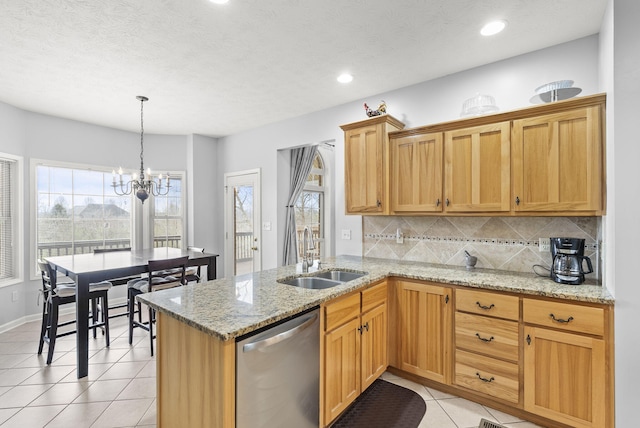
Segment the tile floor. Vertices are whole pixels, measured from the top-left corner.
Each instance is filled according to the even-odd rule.
[[[30,322],[0,334],[0,428],[17,427],[21,428],[54,427],[92,428],[105,427],[155,427],[156,421],[155,359],[150,356],[147,332],[135,329],[134,345],[128,345],[127,319],[122,317],[111,320],[111,347],[106,349],[103,337],[90,340],[89,376],[80,380],[76,379],[75,362],[75,335],[58,339],[53,363],[47,367],[45,363],[46,349],[40,357],[36,354],[40,322]],[[426,400],[427,412],[419,428],[476,428],[483,418],[515,428],[533,428],[538,426],[501,412],[385,373],[384,379],[416,391]]]

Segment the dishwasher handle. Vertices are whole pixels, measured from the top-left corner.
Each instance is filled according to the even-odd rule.
[[[286,331],[259,341],[248,343],[243,346],[243,352],[249,352],[266,348],[272,346],[285,340],[301,332],[311,326],[319,316],[316,312],[312,317],[300,324]]]

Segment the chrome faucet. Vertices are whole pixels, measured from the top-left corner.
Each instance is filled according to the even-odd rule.
[[[309,271],[309,267],[313,264],[313,256],[311,256],[311,264],[308,258],[309,252],[315,250],[315,244],[312,233],[309,227],[305,227],[303,231],[303,256],[302,269],[303,273],[307,273]],[[307,236],[309,237],[309,241],[307,241]]]

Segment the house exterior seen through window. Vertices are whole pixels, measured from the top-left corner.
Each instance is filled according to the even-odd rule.
[[[146,248],[147,245],[136,245],[134,231],[137,226],[142,229],[150,225],[151,244],[155,247],[182,247],[184,232],[183,182],[181,177],[172,177],[170,183],[172,187],[168,195],[151,197],[145,202],[152,205],[149,214],[151,221],[143,220],[141,215],[135,215],[136,210],[143,212],[140,201],[131,195],[120,196],[115,193],[112,187],[112,172],[87,168],[40,164],[35,165],[37,207],[35,215],[35,223],[36,259],[51,256],[89,253],[98,248]],[[140,225],[134,226],[134,218],[140,218]],[[123,180],[129,180],[130,176],[123,174]]]
[[[305,227],[309,227],[312,233],[315,243],[315,251],[314,258],[325,256],[324,240],[324,232],[325,176],[326,171],[322,157],[318,151],[313,162],[312,168],[308,176],[303,191],[296,201],[295,208],[296,224],[299,260],[303,259],[303,231]]]

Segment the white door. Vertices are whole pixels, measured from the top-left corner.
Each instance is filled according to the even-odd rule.
[[[261,234],[260,170],[256,169],[245,171],[225,174],[225,277],[255,272],[261,270]]]

